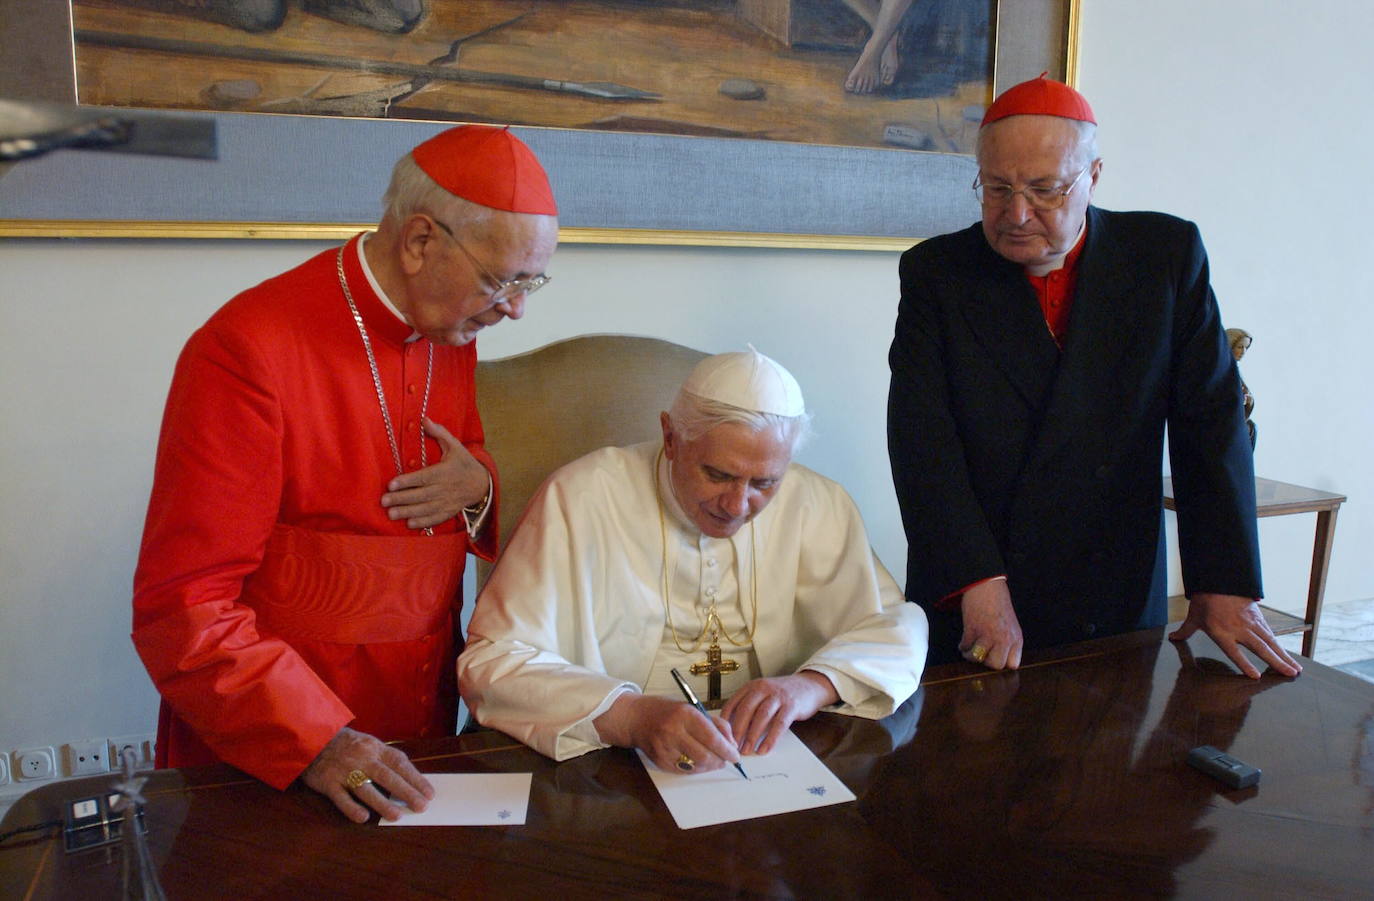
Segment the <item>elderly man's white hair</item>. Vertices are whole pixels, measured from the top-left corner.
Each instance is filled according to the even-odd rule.
[[[416,163],[411,154],[407,154],[398,161],[393,169],[390,183],[383,197],[384,219],[394,226],[399,226],[411,215],[418,212],[444,217],[444,224],[456,230],[463,230],[480,235],[480,231],[490,219],[494,211],[489,208],[454,195],[438,184]]]
[[[792,455],[799,452],[811,435],[811,416],[808,412],[798,416],[786,416],[749,410],[714,400],[704,398],[680,389],[668,413],[669,418],[676,435],[687,441],[694,441],[718,426],[726,424],[739,424],[755,432],[773,428],[790,439]]]
[[[1062,119],[1070,124],[1079,132],[1074,154],[1079,168],[1085,166],[1099,157],[1097,137],[1097,124],[1080,120]],[[980,128],[975,140],[975,159],[981,163],[982,147],[985,134],[1005,119],[1000,119]]]

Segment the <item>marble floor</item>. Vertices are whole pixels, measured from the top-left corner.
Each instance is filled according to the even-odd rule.
[[[1314,656],[1317,662],[1338,668],[1374,683],[1374,598],[1324,605],[1321,614]],[[1301,652],[1301,634],[1280,636],[1280,642],[1291,652]]]

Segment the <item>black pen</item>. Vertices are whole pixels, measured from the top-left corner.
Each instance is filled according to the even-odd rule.
[[[686,698],[687,702],[704,715],[709,716],[706,710],[695,695],[691,688],[675,668],[671,668],[670,673]],[[732,764],[745,779],[749,778],[738,761]]]

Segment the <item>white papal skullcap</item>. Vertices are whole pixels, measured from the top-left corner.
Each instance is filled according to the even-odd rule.
[[[706,358],[695,367],[682,386],[682,390],[698,397],[730,405],[745,410],[795,418],[805,414],[805,403],[799,383],[781,364],[757,351],[750,344],[748,351],[724,353]]]

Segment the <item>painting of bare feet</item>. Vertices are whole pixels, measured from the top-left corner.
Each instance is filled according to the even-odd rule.
[[[971,153],[979,119],[991,93],[998,0],[71,0],[78,98],[84,104],[353,117],[423,119],[750,139],[829,145]]]

